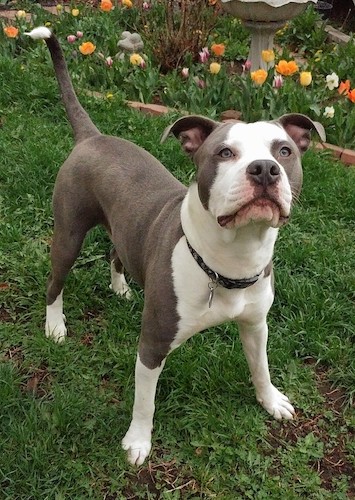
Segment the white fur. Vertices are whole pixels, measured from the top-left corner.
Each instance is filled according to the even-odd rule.
[[[162,362],[161,366],[154,369],[150,369],[144,366],[138,355],[136,360],[135,377],[135,397],[131,424],[122,442],[123,449],[128,451],[128,459],[131,464],[136,465],[142,465],[144,461],[149,454],[151,449],[151,436],[153,424],[153,419],[155,407],[154,402],[157,383],[165,362]]]
[[[50,338],[59,343],[63,341],[66,337],[67,331],[65,324],[65,317],[63,313],[63,290],[51,305],[47,305],[46,310],[46,321],[45,332],[47,337]]]
[[[30,32],[25,32],[24,34],[31,37],[33,39],[49,39],[51,36],[51,31],[46,27],[42,26],[40,27],[35,28]]]
[[[246,172],[247,166],[256,159],[271,160],[277,163],[281,172],[281,178],[274,188],[276,196],[282,208],[283,216],[288,216],[290,212],[292,196],[288,179],[284,169],[271,153],[271,144],[276,140],[289,142],[286,132],[281,128],[273,124],[256,122],[251,124],[237,123],[230,130],[224,144],[238,153],[235,159],[228,161],[222,161],[210,192],[209,209],[216,220],[218,216],[231,214],[236,212],[253,199],[254,189],[247,177]],[[260,217],[271,222],[273,215],[270,210],[268,216],[264,209],[262,214],[254,207],[254,217]],[[245,223],[250,222],[246,219]]]
[[[129,300],[132,298],[132,294],[130,288],[127,283],[125,277],[123,273],[118,273],[115,268],[114,261],[111,261],[111,282],[110,287],[117,295],[124,296]]]

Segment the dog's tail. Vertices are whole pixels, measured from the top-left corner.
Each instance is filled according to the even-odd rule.
[[[68,118],[73,129],[75,142],[78,143],[89,137],[100,134],[100,132],[94,124],[87,113],[81,105],[74,90],[62,49],[56,36],[46,27],[39,27],[34,29],[30,33],[24,33],[34,39],[41,39],[45,41],[48,47],[50,52],[61,93],[63,102],[67,113]]]

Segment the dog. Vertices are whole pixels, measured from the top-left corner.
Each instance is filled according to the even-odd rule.
[[[65,108],[74,133],[75,147],[58,172],[53,195],[54,233],[51,248],[52,267],[47,287],[46,335],[61,343],[66,335],[65,319],[63,315],[63,288],[65,279],[80,251],[84,237],[93,226],[100,224],[106,228],[114,247],[111,256],[111,287],[115,293],[130,298],[130,289],[123,274],[124,268],[144,290],[145,299],[135,373],[135,393],[132,421],[122,443],[131,464],[141,465],[150,453],[156,386],[168,354],[197,332],[229,320],[236,320],[258,400],[265,409],[278,420],[294,418],[295,411],[288,399],[271,383],[266,352],[268,331],[266,317],[274,299],[272,260],[278,229],[289,220],[293,202],[299,195],[302,185],[301,155],[309,146],[312,129],[325,141],[325,133],[322,125],[301,114],[287,114],[274,121],[249,123],[235,122],[220,123],[203,116],[186,116],[177,120],[164,131],[162,141],[171,135],[179,139],[183,149],[193,160],[197,169],[196,180],[188,188],[181,184],[156,158],[140,147],[126,140],[101,134],[79,102],[72,85],[62,50],[56,37],[48,28],[40,27],[28,33],[31,38],[45,40],[51,55]]]

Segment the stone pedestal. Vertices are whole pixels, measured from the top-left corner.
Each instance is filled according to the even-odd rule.
[[[273,50],[274,44],[274,37],[277,31],[285,25],[285,21],[273,22],[244,21],[243,23],[250,32],[251,34],[251,44],[248,59],[251,63],[251,72],[261,68],[266,70],[273,66],[273,62],[268,63],[264,62],[261,55],[263,50]]]

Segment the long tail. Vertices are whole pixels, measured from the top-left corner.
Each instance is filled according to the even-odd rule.
[[[73,130],[75,142],[78,143],[92,136],[100,134],[100,132],[94,124],[89,116],[80,103],[73,87],[62,49],[56,36],[46,27],[39,27],[26,34],[33,39],[41,39],[45,40],[51,55],[57,79],[68,118]]]

